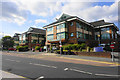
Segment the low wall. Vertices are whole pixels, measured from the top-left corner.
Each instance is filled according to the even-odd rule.
[[[74,52],[74,54],[81,56],[89,56],[98,57],[111,58],[111,53],[109,52]]]

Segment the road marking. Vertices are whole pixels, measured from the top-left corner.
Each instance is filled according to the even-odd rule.
[[[7,59],[6,60],[10,61],[14,61],[16,60]]]
[[[34,80],[39,80],[44,78],[44,76],[41,76],[38,78]]]
[[[68,68],[63,69],[66,71],[68,71]]]
[[[53,68],[58,68],[55,66],[51,66],[42,64],[30,63],[29,64],[40,66]]]
[[[15,60],[7,59],[6,60],[10,61],[19,62],[21,61]]]
[[[67,59],[78,60],[87,61],[91,62],[95,62],[100,63],[109,64],[120,65],[119,63],[108,62],[100,61],[91,60],[83,59],[78,59],[74,58],[62,57],[58,57],[61,58]]]
[[[96,74],[94,75],[101,76],[110,76],[115,77],[119,77],[120,75],[115,75],[103,74]]]
[[[19,62],[21,61],[17,61],[15,62]]]
[[[75,69],[71,69],[69,70],[74,71],[82,73],[88,74],[92,75],[92,73],[80,70]]]

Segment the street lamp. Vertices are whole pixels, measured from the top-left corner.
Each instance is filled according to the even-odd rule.
[[[62,47],[61,36],[61,28],[60,24],[57,26],[59,26],[60,32],[60,41],[59,39],[60,47],[60,54],[62,54],[61,47]],[[56,19],[58,22],[59,23],[59,19],[56,18]]]

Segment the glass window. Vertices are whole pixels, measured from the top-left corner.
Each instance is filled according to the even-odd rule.
[[[65,32],[61,32],[63,33],[57,33],[57,40],[60,40],[60,38],[63,39],[65,39]]]
[[[104,39],[110,39],[110,34],[109,33],[105,33],[101,35],[101,38]]]
[[[81,28],[82,30],[82,25],[77,22],[76,21],[76,26],[77,28]]]
[[[71,33],[70,36],[73,37],[74,35],[75,34]]]
[[[117,33],[115,33],[115,39],[117,39]]]
[[[33,43],[37,43],[39,41],[37,40],[33,40],[32,44]]]
[[[89,39],[89,34],[84,34],[86,35],[86,39]]]
[[[82,33],[81,32],[77,32],[77,38],[83,38]]]
[[[70,26],[73,26],[73,22],[70,22]]]
[[[53,27],[49,27],[51,28],[47,28],[47,32],[52,31],[53,31]]]
[[[110,39],[110,34],[109,27],[107,28],[101,28],[101,39]]]
[[[57,25],[57,30],[62,29],[60,28],[65,28],[65,24],[59,24],[61,25]]]
[[[47,35],[47,40],[53,40],[53,34],[49,35]]]

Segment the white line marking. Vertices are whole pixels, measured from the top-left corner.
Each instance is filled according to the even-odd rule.
[[[74,71],[82,73],[88,74],[92,75],[92,73],[88,72],[75,69],[71,69],[69,70]]]
[[[63,69],[66,71],[68,71],[68,68]]]
[[[20,61],[8,59],[5,60],[11,61],[20,62]]]
[[[16,60],[7,59],[6,60],[10,61],[14,61]]]
[[[58,68],[55,66],[51,66],[42,64],[30,63],[29,64],[40,66],[53,68]]]
[[[39,80],[44,78],[44,76],[42,76],[38,78],[35,80]]]
[[[103,76],[108,76],[119,77],[120,75],[115,75],[103,74],[96,74],[94,75]]]
[[[17,61],[15,62],[19,62],[21,61]]]

